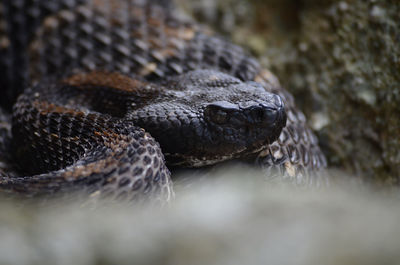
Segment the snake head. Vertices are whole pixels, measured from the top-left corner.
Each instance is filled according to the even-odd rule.
[[[222,149],[226,153],[239,154],[241,156],[255,152],[276,140],[279,136],[286,123],[286,114],[283,101],[280,96],[266,92],[263,95],[263,100],[250,100],[234,103],[227,101],[218,101],[207,104],[204,108],[203,117],[207,127],[211,140],[214,144],[209,147],[210,152],[215,146],[221,151]]]
[[[280,96],[267,92],[261,84],[254,82],[244,82],[230,75],[212,70],[196,70],[175,78],[170,82],[166,84],[166,95],[162,96],[163,100],[155,102],[135,112],[137,123],[148,131],[159,142],[169,164],[188,166],[201,166],[215,163],[229,159],[242,157],[258,152],[277,139],[286,123],[286,115],[283,101]]]

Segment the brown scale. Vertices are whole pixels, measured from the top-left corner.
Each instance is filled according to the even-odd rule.
[[[140,198],[154,198],[167,202],[173,194],[171,184],[170,173],[163,163],[163,157],[161,153],[156,151],[160,147],[152,137],[141,129],[115,118],[93,112],[86,113],[79,110],[79,105],[75,109],[66,107],[60,103],[48,103],[54,96],[45,88],[39,87],[30,91],[26,91],[14,107],[13,124],[13,136],[17,144],[15,148],[20,164],[25,172],[32,176],[9,178],[2,173],[1,184],[1,189],[10,192],[16,192],[33,196],[45,196],[55,193],[61,194],[70,193],[76,190],[89,192],[94,197],[110,197],[129,200]],[[119,80],[136,84],[136,80],[127,80],[118,75],[103,79],[97,84],[95,82],[99,72],[86,75],[73,76],[59,85],[75,85],[79,89],[88,82],[99,86],[117,84],[117,89],[121,89],[122,82],[114,83]],[[52,89],[63,91],[62,87]]]
[[[26,83],[50,83],[60,79],[64,85],[77,88],[77,96],[62,104],[51,101],[58,97],[46,97],[51,100],[45,103],[46,95],[39,94],[36,102],[19,100],[21,114],[14,113],[14,120],[20,119],[22,128],[29,129],[37,133],[25,139],[55,148],[66,145],[66,149],[62,147],[58,153],[68,152],[68,148],[77,154],[74,158],[53,157],[51,161],[64,160],[70,175],[77,174],[70,163],[76,163],[87,150],[80,145],[90,145],[102,138],[102,146],[108,150],[113,158],[104,159],[98,168],[93,161],[90,170],[109,172],[118,170],[108,168],[115,157],[113,137],[118,139],[121,133],[112,130],[112,122],[139,106],[156,100],[157,96],[165,96],[157,86],[193,70],[208,69],[228,74],[243,81],[255,81],[262,85],[266,91],[278,94],[284,100],[286,113],[288,118],[286,126],[277,140],[263,147],[257,156],[257,163],[263,167],[267,175],[278,173],[299,183],[325,182],[326,178],[321,176],[326,163],[315,136],[308,127],[303,114],[296,108],[293,98],[279,83],[276,77],[269,71],[261,68],[258,62],[239,47],[211,34],[200,26],[176,14],[174,10],[160,0],[117,0],[113,1],[101,0],[86,1],[82,0],[65,0],[31,3],[27,0],[18,0],[0,6],[0,53],[5,55],[0,60],[0,68],[5,70],[0,79],[2,89],[7,88],[7,99],[13,101],[24,85],[11,79],[14,73],[23,76]],[[72,122],[79,127],[78,123],[90,125],[92,115],[97,116],[103,106],[111,116],[106,124],[112,131],[96,130],[85,140],[78,135],[72,135],[73,128],[64,128],[70,135],[63,137],[54,132],[48,133],[39,130],[43,125],[56,122],[51,116],[57,116],[57,122]],[[30,116],[41,115],[49,117],[25,126],[27,111],[30,107]],[[188,118],[179,117],[169,122],[165,117],[157,118],[161,122],[183,124]],[[161,156],[147,156],[152,160],[165,171]],[[10,17],[16,14],[26,20],[11,22]],[[92,90],[97,90],[104,98],[91,97]],[[126,100],[129,93],[137,94],[138,100]],[[139,183],[148,190],[148,184],[144,184],[142,169]],[[20,64],[12,58],[16,54],[24,59]],[[33,21],[27,32],[23,32],[23,25],[29,25],[28,21]],[[24,187],[25,177],[14,181]],[[14,35],[27,37],[10,39],[11,30]],[[133,140],[131,145],[142,150],[137,142]],[[187,110],[183,108],[174,112],[186,114]],[[28,92],[22,97],[32,97],[36,95]],[[138,163],[147,164],[149,159],[142,159]],[[80,169],[80,173],[90,174],[89,170]],[[116,107],[115,101],[121,102],[122,108]],[[160,190],[170,190],[169,184],[165,186]],[[128,182],[123,176],[120,181],[124,184]],[[131,181],[132,186],[138,186],[137,182]],[[40,155],[37,159],[46,160]],[[123,139],[125,144],[131,140]],[[152,113],[159,111],[156,107]],[[3,102],[3,107],[9,107]],[[181,139],[186,142],[191,139]],[[156,154],[161,152],[158,148]]]

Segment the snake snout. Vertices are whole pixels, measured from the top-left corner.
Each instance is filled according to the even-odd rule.
[[[264,102],[251,105],[243,109],[247,122],[250,124],[258,125],[262,127],[272,127],[270,126],[285,124],[286,122],[286,115],[283,100],[277,95],[273,95],[269,101]]]

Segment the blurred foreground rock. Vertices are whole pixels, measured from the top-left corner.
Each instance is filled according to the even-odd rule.
[[[256,0],[245,1],[237,0],[181,1],[184,7],[201,20],[209,24],[221,32],[228,34],[237,42],[248,47],[258,56],[265,66],[273,70],[283,85],[293,93],[299,106],[307,115],[311,125],[319,135],[322,146],[329,159],[330,165],[342,168],[365,180],[383,184],[399,184],[400,168],[400,15],[400,2],[396,0],[350,0],[342,1],[326,0],[322,1],[310,0],[268,0],[264,1]]]
[[[177,187],[176,201],[166,208],[137,207],[120,205],[93,210],[87,207],[62,203],[40,208],[33,204],[21,206],[3,200],[0,204],[0,264],[18,265],[31,264],[75,264],[169,264],[173,265],[186,264],[198,265],[209,264],[227,265],[238,264],[287,264],[306,265],[313,264],[336,265],[400,264],[400,206],[399,199],[389,195],[376,194],[368,190],[354,190],[345,188],[313,191],[264,182],[261,175],[257,177],[248,169],[235,168],[231,171],[215,172],[218,178],[206,180],[182,191]]]

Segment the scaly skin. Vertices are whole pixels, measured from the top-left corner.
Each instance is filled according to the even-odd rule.
[[[163,163],[146,163],[153,154],[140,152],[138,157],[131,155],[147,145],[155,148],[158,162],[165,161],[153,138],[138,128],[143,127],[158,140],[169,163],[193,166],[211,164],[228,159],[253,157],[265,169],[267,176],[275,173],[307,183],[324,180],[319,174],[326,165],[325,159],[318,146],[317,139],[308,127],[303,114],[296,108],[292,97],[269,71],[261,68],[258,62],[239,47],[209,33],[200,26],[176,14],[169,4],[158,1],[121,0],[113,1],[100,0],[86,1],[63,0],[51,1],[18,0],[0,4],[0,83],[2,90],[2,106],[8,110],[27,84],[40,84],[26,90],[15,105],[13,111],[12,144],[15,154],[13,158],[19,165],[19,171],[36,175],[32,177],[11,178],[5,170],[1,183],[3,189],[35,195],[84,187],[93,193],[106,194],[111,188],[117,197],[129,192],[129,198],[148,192],[145,184],[139,192],[130,193],[137,181],[144,181],[166,200],[172,195],[169,173]],[[163,178],[146,178],[145,164],[155,172],[159,172]],[[186,119],[177,117],[190,117],[191,129],[184,130],[180,127]],[[96,172],[99,184],[88,185]],[[168,131],[163,131],[156,121],[167,124]],[[143,169],[135,176],[137,166]],[[127,184],[104,185],[109,182]],[[163,112],[159,118],[148,119]],[[286,112],[280,107],[283,100]],[[74,132],[75,127],[84,128]],[[127,91],[136,97],[127,96]],[[171,111],[179,115],[170,116]]]

